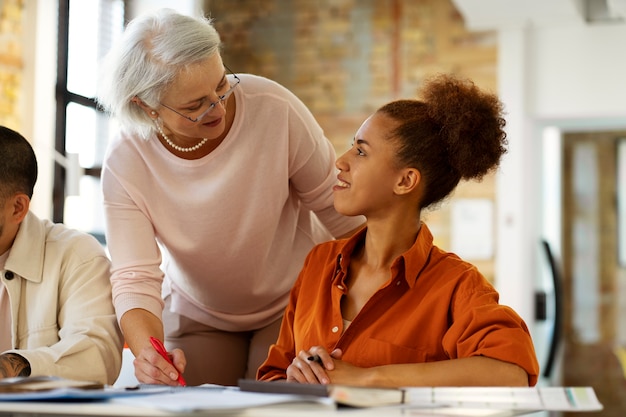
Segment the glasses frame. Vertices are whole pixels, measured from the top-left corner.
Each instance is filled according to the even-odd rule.
[[[196,118],[192,118],[168,106],[161,102],[159,102],[160,105],[184,118],[194,123],[196,123],[201,120],[209,113],[219,104],[225,103],[223,102],[230,97],[234,90],[239,84],[241,82],[240,78],[225,65],[224,64],[225,69],[233,76],[235,80],[228,90],[223,94],[218,96],[218,100],[214,102],[211,102],[208,108],[198,116]]]

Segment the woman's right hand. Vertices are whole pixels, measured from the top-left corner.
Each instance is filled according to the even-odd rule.
[[[165,360],[151,345],[146,345],[135,358],[133,362],[135,370],[135,376],[140,383],[149,384],[157,384],[161,385],[178,386],[178,376],[184,372],[186,365],[186,359],[183,351],[177,348],[168,353],[174,365]]]
[[[183,373],[187,364],[184,352],[180,349],[174,349],[168,353],[174,365],[170,364],[155,349],[149,340],[152,335],[158,339],[163,341],[163,325],[160,319],[144,309],[135,308],[128,311],[122,316],[120,323],[126,342],[135,356],[133,363],[135,371],[135,376],[140,383],[149,384],[157,384],[175,386],[179,385],[177,381],[179,373]]]
[[[289,382],[329,384],[330,382],[327,372],[334,369],[334,359],[341,359],[342,353],[340,349],[336,349],[330,353],[322,347],[318,346],[313,346],[308,351],[303,350],[296,356],[286,370],[287,380]]]

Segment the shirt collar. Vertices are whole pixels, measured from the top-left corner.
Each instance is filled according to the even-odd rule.
[[[433,245],[433,237],[431,232],[425,223],[421,223],[421,227],[415,242],[411,248],[394,260],[391,268],[394,275],[401,274],[411,289],[417,281],[419,275],[428,262]],[[367,227],[364,227],[349,238],[344,241],[339,247],[339,252],[337,256],[337,263],[336,272],[342,271],[344,276],[347,274],[348,268],[353,251],[358,244],[362,243],[365,238],[367,231]]]
[[[46,239],[45,234],[45,225],[30,211],[20,225],[18,232],[11,248],[4,268],[13,272],[28,280],[35,282],[41,282],[42,278],[44,249]]]

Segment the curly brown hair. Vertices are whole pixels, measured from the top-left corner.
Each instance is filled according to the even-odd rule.
[[[507,146],[503,105],[496,95],[481,91],[471,81],[457,78],[450,75],[438,75],[426,81],[421,91],[421,98],[417,100],[397,100],[382,106],[378,111],[397,121],[398,125],[391,133],[389,139],[398,142],[397,162],[400,167],[413,167],[419,170],[425,185],[423,197],[420,206],[424,208],[439,202],[449,195],[462,179],[469,180],[478,180],[498,166]]]

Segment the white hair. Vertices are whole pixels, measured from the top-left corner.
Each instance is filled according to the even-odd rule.
[[[122,37],[105,57],[103,70],[97,100],[104,110],[116,117],[123,128],[137,133],[146,138],[156,129],[153,121],[132,99],[136,97],[150,107],[157,107],[161,96],[177,75],[188,66],[202,61],[219,52],[221,47],[220,37],[209,18],[187,16],[170,9],[161,9],[156,12],[144,15],[132,20],[127,26]]]

